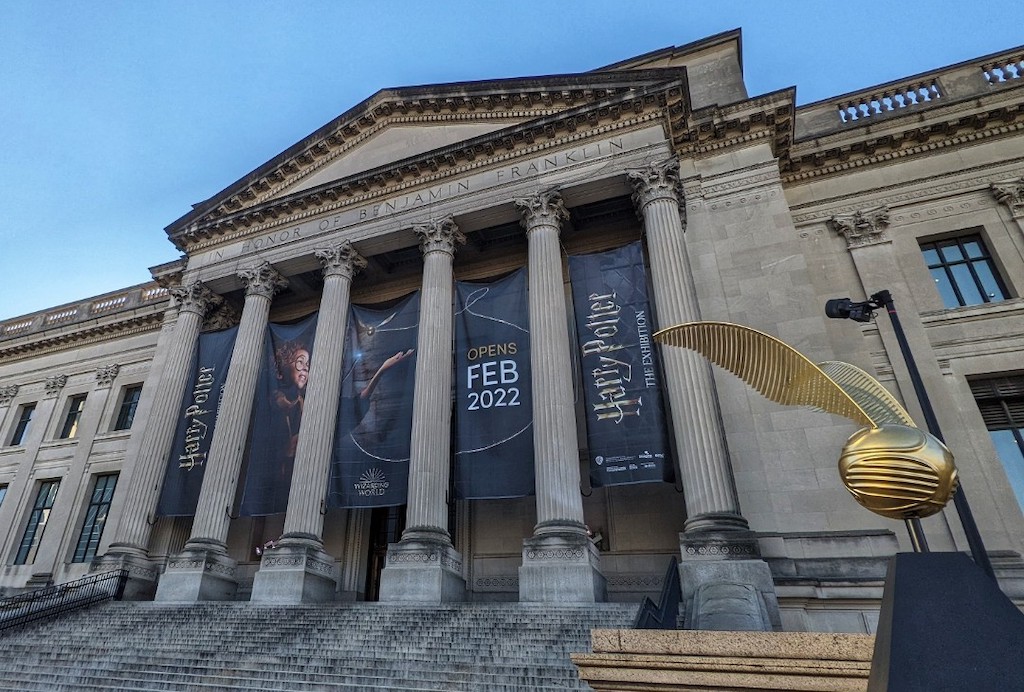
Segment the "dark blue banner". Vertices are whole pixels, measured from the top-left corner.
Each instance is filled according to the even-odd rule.
[[[318,315],[314,314],[298,322],[290,324],[269,323],[264,342],[264,357],[254,399],[244,490],[239,512],[240,516],[261,516],[286,512],[291,480]]]
[[[596,254],[569,257],[569,262],[585,403],[591,483],[593,487],[635,483],[673,480],[660,383],[660,368],[651,338],[651,320],[641,245],[637,242],[612,251]]]
[[[455,317],[456,341],[456,462],[454,483],[456,499],[471,499],[523,497],[534,494],[534,455],[526,270],[519,270],[506,278],[489,284],[457,282]]]
[[[165,474],[157,510],[158,516],[194,516],[197,505],[205,467],[214,431],[224,385],[237,331],[237,326],[221,331],[204,333],[199,336],[195,369],[183,398],[176,432]]]
[[[348,320],[338,421],[327,505],[333,507],[378,507],[402,505],[406,503],[415,379],[415,355],[419,317],[419,292],[385,310],[352,306]]]

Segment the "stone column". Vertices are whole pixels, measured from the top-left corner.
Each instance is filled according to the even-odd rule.
[[[687,514],[680,540],[681,559],[680,568],[683,601],[692,605],[689,617],[700,617],[704,629],[777,629],[781,626],[773,580],[767,564],[760,557],[756,539],[740,511],[710,362],[699,354],[682,348],[660,348]],[[648,244],[656,315],[660,328],[701,319],[692,272],[685,245],[678,160],[673,159],[638,170],[626,171],[634,190],[633,200],[643,224]],[[744,607],[730,610],[738,604]]]
[[[227,556],[226,541],[236,489],[246,443],[257,379],[259,374],[272,296],[288,283],[267,261],[256,266],[237,273],[246,287],[245,302],[226,380],[223,397],[190,536],[183,552],[170,560],[157,588],[156,601],[231,600],[237,589],[234,573],[236,562]]]
[[[464,243],[465,239],[452,217],[413,227],[420,239],[424,262],[417,349],[406,528],[399,543],[389,546],[386,565],[381,577],[380,601],[440,602],[462,601],[465,596],[461,557],[452,545],[448,524],[448,498],[451,455],[451,407],[453,339],[453,261],[456,245]]]
[[[534,429],[537,523],[532,536],[524,541],[523,560],[520,572],[520,601],[571,602],[592,602],[605,600],[606,582],[600,571],[598,552],[588,538],[583,516],[570,346],[561,249],[559,239],[560,223],[569,216],[558,192],[551,191],[514,201],[521,213],[528,240],[528,277]]]
[[[328,482],[338,412],[346,326],[352,278],[367,263],[346,241],[335,246],[316,250],[315,254],[324,266],[324,284],[293,471],[283,535],[276,548],[265,551],[254,581],[251,600],[284,603],[319,602],[333,600],[336,586],[332,557],[323,550],[323,503]]]
[[[129,465],[115,495],[123,498],[113,539],[106,553],[92,562],[91,572],[125,568],[130,572],[125,594],[128,599],[150,599],[154,595],[158,571],[157,566],[150,562],[147,551],[153,520],[185,390],[190,380],[198,346],[198,338],[205,315],[210,308],[222,303],[222,298],[208,290],[201,282],[196,281],[185,286],[171,287],[169,292],[177,305],[177,315],[173,322],[165,325],[158,346],[158,353],[166,342],[166,352],[161,361],[159,352],[151,365],[150,378],[137,412],[136,422],[144,422],[145,427],[131,436],[126,454]]]

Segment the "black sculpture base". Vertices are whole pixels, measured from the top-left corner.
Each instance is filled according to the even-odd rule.
[[[963,553],[899,553],[891,560],[886,580],[868,688],[870,692],[936,692],[944,690],[974,692],[1024,690],[1024,616],[989,577]]]

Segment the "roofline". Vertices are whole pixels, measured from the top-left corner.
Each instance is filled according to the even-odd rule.
[[[741,75],[743,71],[742,38],[742,32],[740,28],[735,28],[680,46],[671,46],[653,51],[629,58],[593,70],[590,72],[600,72],[617,70],[626,65],[672,53],[689,53],[719,44],[735,41],[737,48],[737,57]]]

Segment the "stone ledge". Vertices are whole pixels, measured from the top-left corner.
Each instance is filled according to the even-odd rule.
[[[581,678],[596,690],[748,690],[863,692],[867,689],[874,643],[874,636],[827,633],[794,633],[631,630],[592,630],[592,654],[571,654]]]

